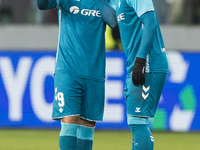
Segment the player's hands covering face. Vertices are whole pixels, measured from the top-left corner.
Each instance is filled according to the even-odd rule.
[[[142,85],[145,83],[145,69],[146,59],[141,58],[137,57],[136,58],[134,65],[132,69],[133,73],[132,74],[132,78],[133,84],[137,86]]]

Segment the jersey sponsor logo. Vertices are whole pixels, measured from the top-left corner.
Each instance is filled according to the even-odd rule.
[[[94,16],[101,17],[99,9],[98,11],[94,10],[84,9],[82,9],[81,14],[83,15],[90,16]]]
[[[75,14],[79,13],[79,8],[77,6],[73,6],[70,8],[70,12],[73,14]]]
[[[122,13],[118,15],[117,18],[118,23],[122,20],[124,20],[125,19],[124,14],[125,13]]]
[[[73,14],[78,14],[80,11],[81,15],[88,16],[101,17],[100,11],[98,10],[83,9],[81,11],[77,6],[74,6],[70,7],[70,12]]]

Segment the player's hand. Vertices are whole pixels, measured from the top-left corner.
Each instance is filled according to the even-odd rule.
[[[145,69],[146,59],[141,58],[137,57],[136,58],[134,65],[132,69],[132,78],[133,84],[137,86],[142,85],[145,83]]]

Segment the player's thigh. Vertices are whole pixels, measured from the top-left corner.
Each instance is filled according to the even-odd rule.
[[[151,114],[150,112],[150,117],[154,117],[154,115],[155,115],[158,104],[163,90],[167,76],[167,74],[165,73],[152,73],[147,75],[149,75],[149,81],[147,81],[147,85],[145,84],[147,88],[148,84],[150,86],[149,97],[147,97],[148,100],[146,101],[149,101],[149,107],[151,111],[150,110]],[[148,94],[148,91],[145,93]]]
[[[153,117],[155,114],[160,97],[164,86],[167,74],[161,73],[149,73],[145,75],[145,85],[139,86],[137,86],[133,85],[131,77],[127,77],[126,82],[124,93],[126,100],[127,113],[131,115],[138,116],[149,117]]]
[[[83,85],[84,83],[81,78],[75,77],[67,74],[59,73],[54,75],[54,92],[53,109],[52,118],[55,119],[60,119],[67,116],[75,116],[80,115],[81,111],[81,105],[83,94]]]
[[[96,121],[86,120],[88,119],[81,118],[80,121],[80,125],[90,127],[95,127]]]
[[[87,80],[86,86],[85,88],[84,99],[82,104],[81,113],[81,117],[88,120],[95,121],[102,121],[103,117],[104,107],[105,89],[105,82],[93,80]]]
[[[62,123],[75,124],[80,124],[80,115],[76,116],[66,116],[63,118],[61,120]]]

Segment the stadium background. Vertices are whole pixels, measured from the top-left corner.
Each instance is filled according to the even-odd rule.
[[[55,59],[58,30],[56,10],[46,11],[41,11],[37,9],[35,0],[8,0],[1,0],[0,3],[0,117],[0,129],[60,129],[60,123],[51,121],[51,109],[53,97],[53,72]],[[199,132],[200,130],[200,69],[200,44],[199,40],[200,30],[200,12],[200,0],[153,0],[158,14],[169,61],[169,74],[166,83],[158,108],[155,118],[149,121],[152,131],[160,131]],[[125,105],[123,94],[123,90],[126,72],[125,67],[125,56],[122,50],[120,42],[117,28],[113,30],[107,27],[106,36],[107,59],[106,70],[106,85],[105,110],[104,121],[101,123],[97,123],[97,130],[118,130],[122,131],[129,130],[126,122]]]

